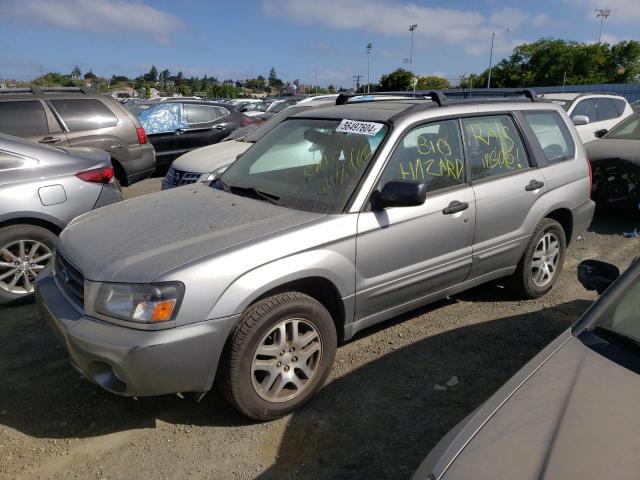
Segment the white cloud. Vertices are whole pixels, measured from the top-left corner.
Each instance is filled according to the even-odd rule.
[[[177,17],[159,10],[143,3],[121,0],[2,0],[2,16],[3,20],[28,23],[41,24],[63,29],[110,34],[141,35],[148,36],[161,43],[167,43],[172,34],[184,27],[183,22]]]
[[[362,29],[373,33],[391,36],[408,35],[408,25],[419,24],[415,33],[417,42],[425,39],[437,44],[452,43],[462,45],[468,53],[479,54],[489,50],[491,32],[511,26],[515,27],[525,21],[526,17],[516,9],[508,8],[496,13],[503,16],[488,17],[478,12],[445,8],[421,6],[413,3],[399,3],[394,0],[372,0],[365,2],[358,0],[325,0],[321,2],[314,0],[262,0],[263,9],[268,14],[279,17],[286,16],[300,24],[319,24],[338,29]],[[506,25],[500,24],[505,17],[510,23]],[[487,43],[481,47],[478,42]]]

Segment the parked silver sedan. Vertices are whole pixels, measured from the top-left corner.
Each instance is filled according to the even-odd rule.
[[[532,360],[487,401],[443,438],[430,453],[414,476],[413,480],[468,479],[482,480],[519,479],[636,479],[640,470],[640,417],[637,412],[640,401],[640,258],[608,289],[607,286],[620,274],[615,266],[592,260],[585,261],[579,266],[578,277],[586,288],[604,294],[573,327],[561,335]]]
[[[35,277],[50,261],[57,234],[75,217],[93,209],[122,200],[121,192],[113,180],[113,170],[109,155],[101,150],[90,148],[59,148],[41,145],[0,133],[0,305],[33,294]]]

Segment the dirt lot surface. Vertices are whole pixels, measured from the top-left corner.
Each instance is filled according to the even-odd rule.
[[[425,455],[447,431],[490,396],[506,380],[581,314],[596,297],[582,289],[575,278],[577,263],[586,258],[603,258],[625,268],[640,251],[640,239],[623,239],[620,233],[640,226],[640,215],[600,210],[590,231],[571,246],[561,278],[553,292],[538,301],[517,301],[500,285],[483,286],[369,329],[339,348],[334,369],[327,385],[309,405],[287,418],[264,424],[251,423],[233,411],[217,391],[210,392],[200,404],[175,396],[133,399],[111,395],[80,377],[69,365],[67,357],[31,303],[0,310],[0,479],[62,478],[119,479],[209,478],[214,479],[393,479],[410,477]],[[159,188],[159,179],[150,179],[127,190],[127,197]],[[435,389],[455,376],[459,383],[444,390]]]

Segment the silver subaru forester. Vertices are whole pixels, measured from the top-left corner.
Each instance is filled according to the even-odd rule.
[[[559,106],[541,101],[529,90],[498,99],[457,99],[437,91],[420,98],[339,96],[335,106],[306,112],[288,118],[248,149],[215,181],[144,196],[80,216],[65,229],[58,242],[53,269],[39,278],[36,291],[41,311],[68,350],[73,365],[88,378],[111,392],[132,397],[194,391],[199,398],[212,388],[215,379],[231,403],[244,414],[260,421],[280,417],[299,407],[318,391],[330,372],[337,345],[367,327],[430,302],[498,278],[509,277],[506,282],[525,299],[543,296],[559,278],[567,246],[592,220],[595,205],[590,199],[590,173],[584,150],[570,120]]]

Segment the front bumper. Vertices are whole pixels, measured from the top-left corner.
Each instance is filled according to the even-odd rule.
[[[116,394],[128,396],[148,396],[187,392],[205,392],[211,389],[220,355],[223,349],[230,322],[234,322],[237,317],[205,321],[181,327],[153,331],[128,328],[87,317],[78,312],[61,293],[53,275],[44,273],[38,281],[36,287],[36,300],[41,313],[69,354],[72,365],[91,381]]]

